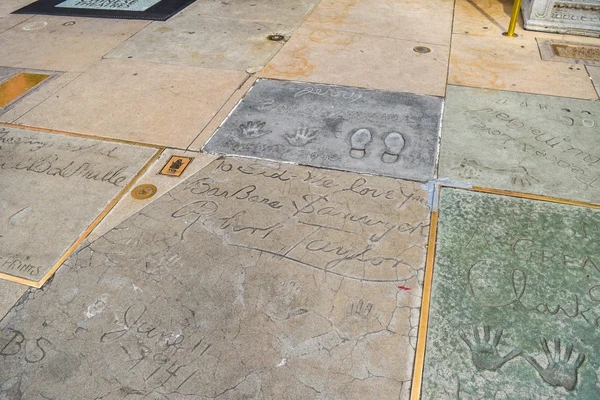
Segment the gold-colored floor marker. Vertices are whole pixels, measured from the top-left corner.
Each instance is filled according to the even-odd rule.
[[[0,107],[4,107],[18,98],[51,76],[47,74],[20,73],[0,84]]]
[[[188,157],[176,156],[171,156],[170,158],[160,172],[161,175],[164,175],[177,177],[181,176],[189,164],[192,162],[193,158]]]

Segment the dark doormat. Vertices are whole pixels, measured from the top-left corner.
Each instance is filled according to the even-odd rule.
[[[165,21],[179,11],[195,1],[196,0],[39,0],[20,9],[12,13],[15,14],[33,14],[89,17],[132,19],[157,20]]]

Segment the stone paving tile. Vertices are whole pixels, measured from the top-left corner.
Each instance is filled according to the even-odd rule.
[[[590,66],[586,66],[586,68],[594,86],[597,93],[600,95],[600,67]]]
[[[600,314],[600,256],[598,250],[600,210],[554,203],[472,192],[456,189],[442,189],[440,204],[438,233],[426,351],[422,398],[444,400],[457,398],[582,399],[600,399],[600,346],[597,321]]]
[[[295,166],[230,158],[218,160],[73,256],[48,285],[33,292],[0,323],[0,342],[6,353],[0,373],[3,395],[57,398],[116,398],[130,392],[150,398],[279,398],[408,399],[413,360],[429,219],[424,190],[417,183]]]
[[[0,180],[2,189],[0,193],[0,272],[35,282],[41,281],[62,256],[109,204],[126,186],[158,150],[150,147],[142,147],[78,137],[0,126]]]
[[[131,195],[131,191],[118,202],[118,203],[111,211],[90,234],[86,240],[93,241],[106,233],[157,199],[162,195],[181,183],[186,179],[197,172],[216,159],[217,156],[190,151],[186,151],[171,149],[166,149],[159,157],[138,180],[135,186],[145,184],[151,184],[157,187],[157,192],[155,196],[147,199],[134,199]],[[193,159],[182,175],[178,177],[167,176],[159,174],[161,170],[172,156],[189,157]]]
[[[282,47],[284,42],[271,41],[267,37],[274,34],[289,35],[294,26],[268,22],[239,20],[226,18],[205,17],[189,11],[178,15],[165,22],[154,22],[107,55],[105,58],[130,59],[169,64],[254,72],[263,68],[278,50]]]
[[[304,25],[322,29],[334,30],[387,37],[418,42],[439,44],[449,46],[452,28],[453,1],[418,0],[323,0],[306,21]]]
[[[237,71],[227,71],[118,60],[103,60],[36,108],[16,121],[21,124],[127,140],[183,148],[187,147],[246,78],[248,74]]]
[[[283,24],[287,26],[298,26],[321,0],[262,0],[257,2],[256,0],[239,0],[233,1],[211,0],[205,0],[194,3],[186,12],[204,16],[219,17],[236,19],[269,22]]]
[[[449,86],[442,127],[439,176],[457,181],[468,182],[478,186],[530,193],[585,202],[600,203],[600,143],[597,138],[600,121],[600,103],[590,101],[453,86]]]
[[[434,178],[442,99],[437,97],[334,86],[270,80],[259,80],[205,146],[205,150],[212,153],[231,154],[291,162],[300,164],[374,174],[421,181],[426,181]]]
[[[0,35],[0,59],[3,66],[30,68],[63,71],[85,71],[100,60],[107,53],[146,25],[149,21],[93,19],[87,18],[43,16],[36,16],[5,32]],[[75,21],[74,25],[62,25],[70,21]]]
[[[299,28],[287,44],[258,76],[269,78],[353,86],[374,89],[390,90],[444,96],[445,90],[449,52],[448,46],[430,45],[432,51],[427,54],[418,54],[412,49],[422,43],[335,31],[315,29],[309,26]]]
[[[25,293],[30,287],[16,283],[3,280],[0,280],[0,293],[2,294],[0,297],[0,321],[2,319]],[[2,389],[0,389],[0,394],[2,393]]]
[[[218,112],[188,147],[189,150],[196,151],[200,151],[209,138],[213,135],[220,125],[235,107],[240,100],[246,95],[248,91],[255,83],[257,79],[253,76],[251,76],[239,87],[221,108]]]
[[[586,99],[598,99],[598,97],[583,66],[541,60],[538,47],[534,38],[526,38],[522,37],[509,40],[504,37],[490,37],[466,35],[453,35],[448,83],[449,84],[550,95]]]

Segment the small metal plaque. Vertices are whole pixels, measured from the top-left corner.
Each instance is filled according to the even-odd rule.
[[[600,66],[600,46],[596,46],[588,44],[549,40],[541,41],[543,40],[538,39],[538,45],[542,60],[551,61],[564,62],[572,64],[580,64],[596,66]]]
[[[155,185],[149,184],[143,184],[135,187],[131,192],[131,196],[136,199],[138,200],[142,200],[150,198],[155,195],[157,191],[157,187]]]
[[[194,158],[177,156],[172,156],[160,172],[161,175],[164,175],[178,177],[182,175],[184,171]]]

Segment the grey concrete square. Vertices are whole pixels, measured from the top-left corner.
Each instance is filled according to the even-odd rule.
[[[470,183],[477,186],[501,189],[600,204],[600,142],[599,138],[600,106],[599,102],[512,92],[453,86],[448,86],[443,122],[439,171],[439,177]]]
[[[160,399],[281,399],[408,400],[416,340],[429,220],[426,193],[419,183],[245,159],[224,158],[214,162],[70,258],[42,290],[32,290],[0,323],[0,348],[2,352],[0,398],[105,399],[135,398]]]
[[[269,80],[259,80],[203,148],[208,152],[248,156],[322,167],[388,176],[426,182],[433,178],[436,159],[442,99],[432,96],[316,84]]]
[[[65,253],[154,155],[158,149],[71,136],[0,126],[0,272],[9,276],[21,278],[34,282],[43,280]]]

